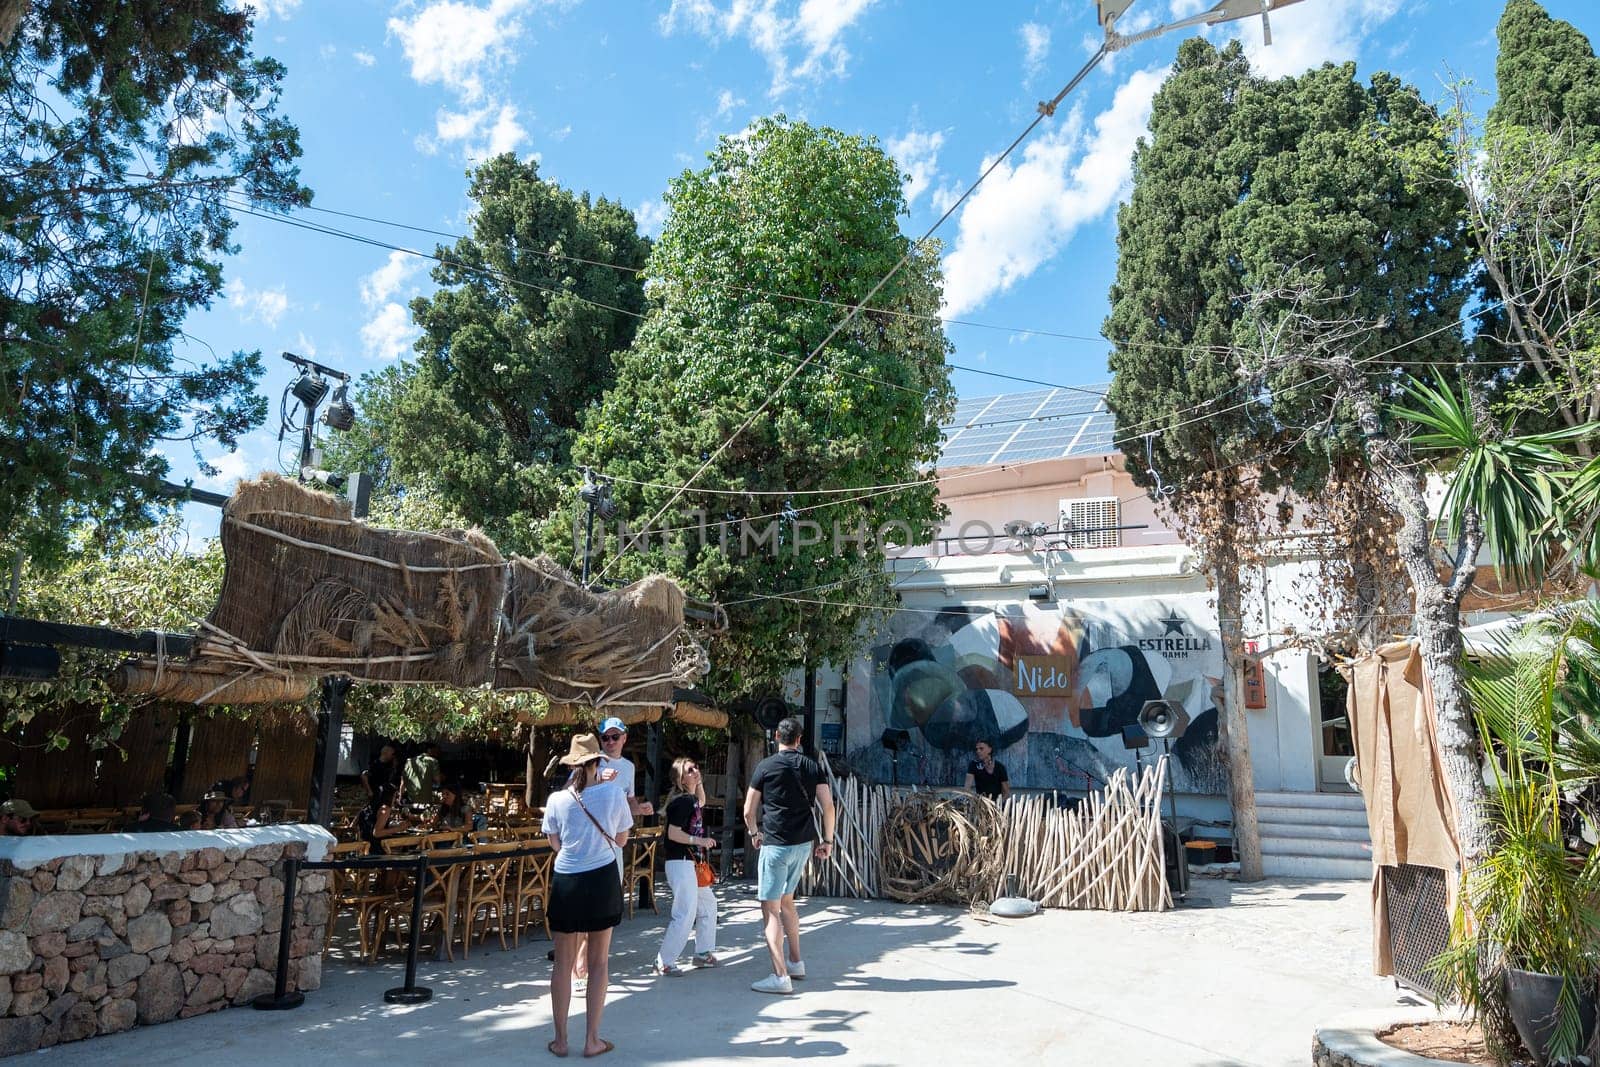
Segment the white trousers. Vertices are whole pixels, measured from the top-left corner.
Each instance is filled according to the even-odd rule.
[[[686,946],[692,926],[697,954],[715,952],[717,901],[712,887],[698,887],[693,860],[669,860],[664,863],[665,874],[672,891],[672,913],[659,953],[658,963],[664,966],[675,962]]]

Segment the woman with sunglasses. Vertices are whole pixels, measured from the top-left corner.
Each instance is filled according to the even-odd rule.
[[[695,860],[715,844],[714,838],[706,836],[703,815],[705,798],[702,774],[694,760],[682,756],[672,763],[673,794],[665,808],[664,870],[672,892],[672,913],[656,962],[656,974],[680,977],[684,972],[675,962],[686,946],[692,926],[696,947],[695,965],[702,967],[716,966],[715,951],[717,902],[712,887],[698,885]]]

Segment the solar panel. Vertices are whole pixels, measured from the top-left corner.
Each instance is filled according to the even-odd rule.
[[[942,428],[945,439],[938,464],[940,468],[1027,462],[1070,456],[1093,455],[1116,451],[1114,419],[1105,408],[1104,398],[1088,392],[1064,389],[1046,389],[961,400],[950,420]],[[1107,388],[1103,384],[1084,388],[1097,393]]]

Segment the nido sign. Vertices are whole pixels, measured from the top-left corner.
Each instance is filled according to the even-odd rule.
[[[1061,655],[1016,656],[1014,667],[1014,692],[1019,695],[1042,696],[1068,696],[1072,694],[1074,662],[1072,657]]]

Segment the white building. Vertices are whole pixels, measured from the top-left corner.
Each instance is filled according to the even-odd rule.
[[[841,693],[843,708],[821,708],[823,723],[842,721],[843,749],[853,767],[882,780],[935,785],[961,784],[975,739],[991,740],[1015,788],[1080,793],[1116,769],[1159,754],[1161,747],[1125,748],[1124,730],[1149,698],[1181,701],[1192,723],[1171,749],[1180,820],[1196,820],[1196,834],[1228,840],[1231,821],[1225,763],[1216,737],[1223,669],[1215,602],[1195,555],[1164,525],[1147,493],[1134,484],[1113,441],[1112,420],[1096,387],[1082,391],[1056,389],[964,400],[952,418],[938,471],[941,497],[951,515],[935,541],[890,562],[902,606],[849,671],[848,683],[819,681],[818,694]],[[1363,810],[1344,782],[1344,765],[1351,752],[1340,679],[1308,651],[1273,651],[1247,679],[1246,700],[1252,766],[1267,874],[1363,877],[1369,872]],[[1246,632],[1281,630],[1291,599],[1278,593],[1316,564],[1286,560],[1261,575],[1266,594]],[[906,730],[910,742],[894,753],[883,743],[885,731]]]

